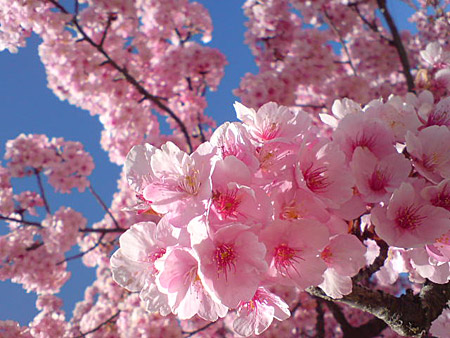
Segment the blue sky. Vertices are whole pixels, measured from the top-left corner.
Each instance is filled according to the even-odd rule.
[[[3,157],[6,140],[15,138],[21,133],[30,133],[45,134],[49,137],[63,137],[67,140],[81,141],[94,158],[96,167],[90,178],[94,187],[109,206],[111,196],[116,190],[116,181],[120,171],[119,167],[109,162],[107,155],[101,148],[99,144],[102,127],[97,117],[93,117],[87,112],[59,100],[47,87],[46,75],[37,53],[39,39],[34,36],[28,40],[27,47],[19,50],[19,54],[11,54],[6,51],[0,53],[0,135],[0,152]],[[243,44],[244,24],[245,18],[242,13],[240,1],[214,0],[200,0],[210,11],[214,25],[213,40],[207,45],[220,49],[227,57],[229,64],[225,70],[225,76],[217,92],[207,93],[208,103],[207,114],[213,116],[219,124],[229,120],[236,120],[232,105],[237,98],[232,94],[232,90],[238,87],[241,77],[247,72],[257,73],[257,69],[247,46]],[[31,321],[36,314],[34,294],[27,294],[19,285],[8,282],[0,282],[0,294],[2,298],[0,305],[0,320],[12,319],[18,321],[23,325]],[[64,308],[69,318],[75,303],[83,298],[84,289],[93,282],[95,270],[84,267],[79,260],[69,262],[69,269],[72,273],[72,277],[62,290],[60,295],[64,301]],[[90,224],[100,220],[104,214],[101,208],[89,193],[80,194],[76,192],[69,195],[53,194],[52,188],[47,186],[47,192],[52,210],[57,210],[60,205],[70,206],[84,214]],[[405,18],[411,14],[410,9],[398,0],[390,0],[392,12],[401,29],[412,29],[412,25],[406,22]],[[22,189],[29,187],[36,189],[35,181],[27,179],[13,180]],[[4,235],[6,231],[4,223],[0,222],[0,235]]]

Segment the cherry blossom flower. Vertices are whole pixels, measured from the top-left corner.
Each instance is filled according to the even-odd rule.
[[[269,264],[268,277],[275,282],[285,285],[294,285],[301,289],[320,284],[323,280],[322,274],[326,269],[326,264],[319,257],[319,251],[328,244],[328,230],[325,226],[314,220],[300,219],[301,220],[280,221],[282,220],[275,221],[263,230],[260,236],[267,248],[266,260]]]
[[[242,121],[256,141],[261,143],[270,142],[289,142],[296,137],[304,133],[309,129],[310,123],[309,117],[303,112],[295,112],[290,110],[284,106],[280,106],[273,102],[266,103],[256,111],[254,109],[248,108],[238,102],[234,104],[238,119]]]
[[[200,262],[198,273],[205,288],[213,297],[217,301],[228,307],[232,308],[237,307],[240,302],[245,302],[251,300],[259,285],[268,267],[264,259],[266,252],[264,244],[260,243],[256,235],[250,231],[249,227],[242,224],[234,224],[220,229],[215,233],[213,238],[207,238],[192,246]]]
[[[259,335],[269,327],[275,318],[280,321],[282,321],[290,317],[290,313],[288,305],[279,297],[274,294],[269,292],[264,288],[260,286],[251,300],[247,302],[241,302],[239,305],[237,318],[234,320],[233,325],[234,330],[239,334],[247,337],[253,334]]]
[[[386,207],[376,206],[372,212],[372,222],[374,223],[377,234],[390,245],[405,248],[416,247],[425,244],[431,244],[440,236],[450,228],[450,221],[447,210],[424,203],[413,187],[410,183],[402,183],[400,187],[394,192],[391,199]]]
[[[356,187],[364,200],[370,203],[387,202],[395,188],[399,187],[402,182],[406,180],[412,168],[410,162],[400,154],[394,153],[385,157],[379,161],[369,150],[359,147],[355,150],[350,166],[356,179]]]
[[[159,272],[156,279],[157,285],[160,291],[168,295],[169,306],[171,307],[172,313],[176,314],[181,319],[188,319],[196,314],[203,319],[210,321],[214,321],[225,316],[228,311],[227,307],[213,300],[203,286],[202,282],[198,274],[198,261],[187,248],[174,248],[165,256],[156,262],[156,266]]]
[[[169,221],[175,226],[182,227],[186,227],[188,222],[194,217],[202,213],[204,209],[204,204],[212,195],[210,178],[213,166],[212,158],[215,154],[215,148],[208,143],[204,143],[191,155],[189,155],[179,149],[175,144],[168,142],[159,149],[157,149],[151,157],[151,182],[144,188],[143,193],[144,198],[152,203],[152,209],[161,214],[168,214]]]
[[[450,178],[450,130],[445,126],[432,126],[421,130],[416,136],[409,131],[406,135],[406,140],[407,150],[411,155],[415,167],[419,173],[434,183],[438,183],[444,178]]]

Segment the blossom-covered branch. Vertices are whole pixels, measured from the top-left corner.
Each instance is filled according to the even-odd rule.
[[[71,21],[81,35],[83,40],[90,44],[92,46],[105,57],[107,63],[111,65],[115,69],[141,94],[145,97],[144,98],[150,101],[157,107],[168,114],[172,118],[175,120],[184,136],[190,153],[193,150],[190,136],[184,124],[180,119],[171,109],[161,102],[161,99],[149,93],[129,72],[126,67],[120,65],[108,54],[103,45],[106,37],[107,31],[114,17],[110,14],[100,42],[98,43],[94,42],[81,26],[76,15],[73,16]],[[70,14],[57,0],[46,0],[53,4],[65,14]]]

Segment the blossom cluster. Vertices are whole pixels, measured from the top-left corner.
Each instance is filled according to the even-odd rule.
[[[68,193],[74,188],[78,188],[79,191],[84,191],[89,184],[87,176],[89,176],[94,168],[94,163],[91,155],[84,150],[82,144],[78,142],[66,141],[61,138],[55,138],[50,140],[44,135],[33,134],[27,135],[21,134],[16,139],[8,141],[6,145],[6,150],[5,159],[9,160],[8,165],[9,172],[12,177],[23,177],[42,172],[49,177],[48,183],[58,191],[64,193]]]
[[[404,99],[392,96],[387,102],[376,99],[363,108],[349,99],[334,102],[333,115],[321,116],[331,129],[325,132],[314,125],[307,114],[268,102],[257,111],[235,103],[236,115],[242,122],[224,124],[215,131],[209,142],[205,142],[189,155],[170,142],[156,148],[148,144],[135,146],[128,155],[126,162],[127,180],[147,207],[139,206],[139,211],[161,215],[159,223],[147,222],[137,223],[120,237],[120,248],[111,258],[113,277],[121,285],[131,291],[139,292],[149,311],[165,315],[172,313],[184,320],[196,315],[206,320],[214,321],[225,316],[230,309],[238,312],[233,325],[236,332],[246,336],[263,332],[275,318],[282,321],[291,315],[285,300],[270,291],[275,284],[304,290],[311,286],[320,286],[330,297],[339,298],[352,292],[352,278],[366,265],[366,246],[348,228],[348,221],[370,213],[369,227],[390,246],[400,248],[410,255],[417,249],[429,253],[428,269],[434,269],[436,283],[446,283],[450,278],[448,249],[450,225],[450,208],[448,201],[450,182],[450,132],[448,123],[441,123],[446,112],[439,108],[447,102],[447,98],[423,108],[432,94],[425,92],[417,97],[411,94]]]

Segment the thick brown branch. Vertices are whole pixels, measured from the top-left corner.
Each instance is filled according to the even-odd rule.
[[[185,125],[175,113],[168,107],[162,103],[158,97],[151,94],[129,73],[125,66],[121,66],[114,60],[113,60],[100,43],[97,43],[92,40],[83,29],[79,23],[76,16],[74,14],[72,22],[78,32],[82,35],[83,39],[80,41],[86,41],[105,57],[106,61],[123,76],[126,81],[132,85],[136,90],[160,109],[167,113],[170,117],[174,119],[185,137],[189,153],[193,151],[193,149],[190,136]],[[53,4],[62,12],[66,14],[70,14],[67,10],[55,0],[46,0]]]
[[[388,9],[386,4],[386,0],[377,0],[377,3],[381,12],[384,17],[391,32],[393,38],[393,42],[399,56],[403,71],[402,71],[406,79],[407,84],[409,92],[414,92],[414,80],[410,72],[410,65],[408,57],[396,25]]]
[[[397,333],[404,336],[421,337],[429,330],[431,323],[439,316],[450,297],[450,283],[442,285],[432,283],[424,286],[420,294],[415,296],[410,293],[397,297],[378,290],[373,290],[357,285],[353,285],[353,290],[351,294],[347,295],[340,299],[333,299],[325,294],[319,287],[312,287],[307,290],[310,294],[324,299],[329,301],[340,302],[367,312],[372,314],[386,323]]]
[[[367,338],[374,337],[378,336],[387,326],[385,322],[377,318],[376,317],[364,324],[358,327],[352,326],[347,320],[340,307],[335,303],[330,301],[326,301],[326,305],[333,314],[334,317],[339,324],[343,332],[345,338],[356,338],[363,337]]]
[[[316,314],[317,312],[316,327],[316,337],[319,338],[324,338],[325,336],[325,329],[324,312],[322,307],[322,303],[324,303],[319,299],[317,299]]]

